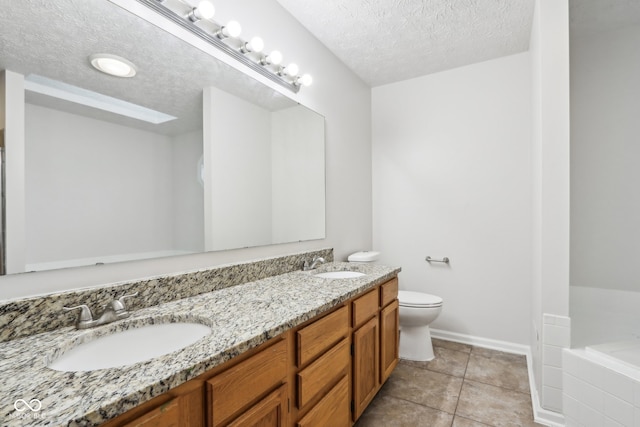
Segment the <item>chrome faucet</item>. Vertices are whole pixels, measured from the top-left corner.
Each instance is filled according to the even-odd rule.
[[[119,298],[112,301],[107,305],[97,319],[94,319],[93,314],[88,306],[84,304],[74,307],[62,307],[66,311],[70,311],[80,309],[81,311],[76,323],[76,329],[85,329],[110,323],[130,316],[131,312],[127,311],[124,301],[127,298],[133,297],[138,295],[138,291],[133,294],[124,295]]]
[[[315,257],[312,262],[310,266],[308,260],[305,260],[303,266],[303,271],[307,271],[312,270],[316,268],[318,264],[326,262],[324,258],[320,257]]]

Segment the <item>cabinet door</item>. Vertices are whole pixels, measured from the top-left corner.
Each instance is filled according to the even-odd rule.
[[[359,417],[375,395],[378,387],[379,369],[379,340],[378,317],[376,316],[368,321],[361,327],[353,333],[353,344],[354,348],[353,363],[353,378],[354,410],[354,421]]]
[[[399,357],[398,351],[399,337],[399,304],[397,300],[386,307],[380,312],[380,383],[384,383],[398,363]]]
[[[247,410],[246,412],[228,425],[228,427],[283,427],[286,425],[287,405],[287,394],[286,385],[283,385]]]

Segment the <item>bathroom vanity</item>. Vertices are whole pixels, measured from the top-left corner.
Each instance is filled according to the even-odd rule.
[[[398,279],[393,278],[284,333],[172,390],[149,401],[104,424],[108,427],[137,425],[240,426],[350,426],[359,417],[398,363]]]
[[[311,272],[292,271],[142,308],[132,306],[132,317],[99,327],[81,331],[69,326],[2,342],[0,348],[6,357],[0,360],[0,394],[10,397],[11,402],[2,402],[0,414],[9,426],[42,425],[85,425],[130,426],[134,425],[231,426],[269,425],[280,426],[351,426],[371,401],[398,362],[398,268],[344,263],[328,263]],[[199,322],[211,328],[211,334],[184,348],[169,354],[123,367],[75,372],[58,372],[47,367],[51,362],[78,344],[102,335],[153,324],[170,322]],[[37,399],[41,406],[39,417],[27,418],[12,405],[15,399]],[[315,275],[319,271],[362,271],[361,277],[330,279]],[[228,277],[228,271],[251,271],[252,265],[222,267],[220,275]],[[146,283],[126,288],[144,292]],[[187,281],[180,277],[175,286],[184,286]],[[54,299],[49,303],[58,305],[62,302]]]

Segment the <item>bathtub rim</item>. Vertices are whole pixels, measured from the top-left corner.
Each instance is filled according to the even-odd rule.
[[[607,348],[631,341],[638,344],[638,351],[640,351],[640,339],[635,339],[633,340],[615,341],[615,342],[599,344],[576,349],[568,349],[579,355],[603,367],[611,370],[628,377],[636,381],[640,382],[640,367],[618,358],[610,354],[606,353]]]

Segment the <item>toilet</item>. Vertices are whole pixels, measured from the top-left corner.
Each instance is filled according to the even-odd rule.
[[[400,290],[398,294],[399,306],[400,328],[400,336],[399,355],[401,359],[416,361],[429,361],[435,358],[429,326],[438,316],[442,309],[443,301],[440,297],[424,293],[411,291]]]
[[[416,361],[429,361],[435,359],[429,326],[438,316],[442,309],[443,301],[441,297],[419,292],[400,290],[398,295],[399,305],[400,340],[399,355],[401,359]],[[361,263],[372,263],[378,260],[380,253],[373,251],[365,251],[352,254],[348,258],[348,262]]]

